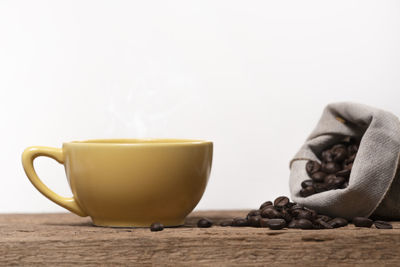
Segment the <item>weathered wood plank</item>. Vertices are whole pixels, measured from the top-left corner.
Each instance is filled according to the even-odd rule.
[[[215,227],[204,229],[194,227],[199,217],[205,216],[217,222],[222,219],[245,215],[247,211],[205,211],[196,212],[189,216],[184,227],[166,229],[160,232],[150,232],[149,229],[105,228],[92,226],[88,218],[81,218],[72,214],[64,214],[0,215],[0,265],[52,265],[63,266],[78,265],[133,265],[137,264],[174,265],[283,265],[345,265],[349,266],[360,265],[367,266],[387,265],[400,266],[400,223],[393,223],[395,229],[391,230],[365,229],[352,226],[331,230],[298,230],[294,229],[274,231],[263,228],[253,228]]]

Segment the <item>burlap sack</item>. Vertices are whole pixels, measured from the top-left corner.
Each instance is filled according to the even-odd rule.
[[[400,219],[400,176],[397,171],[399,162],[400,146],[400,123],[397,117],[390,113],[379,109],[355,103],[345,102],[329,104],[324,110],[322,116],[314,130],[291,162],[290,185],[291,196],[293,201],[327,215],[342,217],[350,219],[356,216],[377,216],[388,219]],[[302,181],[310,179],[306,172],[305,166],[308,160],[315,160],[320,162],[316,155],[345,136],[362,137],[359,149],[354,162],[347,188],[332,190],[312,195],[304,198],[299,195]]]

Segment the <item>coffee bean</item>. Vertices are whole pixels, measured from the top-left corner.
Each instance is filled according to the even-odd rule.
[[[344,161],[347,157],[347,150],[345,146],[341,146],[333,149],[333,161],[337,163],[340,163]]]
[[[320,230],[325,228],[317,222],[316,221],[312,221],[312,224],[313,228],[312,229]]]
[[[353,163],[350,163],[348,164],[344,166],[343,165],[343,170],[350,170],[350,172],[353,166]]]
[[[313,220],[313,216],[312,213],[306,210],[299,210],[296,217],[298,219],[302,219]]]
[[[156,223],[152,223],[150,227],[150,229],[152,232],[157,231],[162,231],[164,229],[164,225],[158,222],[154,222]]]
[[[260,206],[259,210],[261,210],[268,206],[272,206],[273,205],[271,201],[267,201],[265,202]]]
[[[268,227],[268,221],[271,220],[266,218],[262,218],[259,220],[260,226],[260,227],[264,227],[262,228]]]
[[[281,197],[276,198],[274,202],[274,206],[280,208],[286,207],[289,203],[290,202],[288,198],[284,196],[279,196]]]
[[[331,150],[326,150],[322,152],[322,160],[325,162],[332,162],[333,160],[333,154]]]
[[[314,189],[316,193],[320,193],[328,190],[328,188],[326,184],[324,183],[314,183]]]
[[[300,196],[303,197],[307,197],[316,193],[315,188],[313,186],[309,186],[300,190]]]
[[[336,180],[337,177],[336,176],[332,174],[333,175],[330,175],[325,179],[324,184],[326,189],[329,190],[337,189],[338,186],[336,184],[337,181]]]
[[[358,151],[358,145],[354,145],[356,144],[348,146],[348,153],[352,155],[353,154],[357,153]]]
[[[321,166],[318,162],[310,160],[306,164],[306,171],[308,175],[311,175],[316,172],[320,170]]]
[[[332,219],[328,216],[324,215],[317,215],[317,219],[322,220],[325,222],[327,222],[331,220]]]
[[[343,170],[336,172],[336,176],[344,177],[345,178],[349,178],[351,171],[351,169],[343,169]]]
[[[303,208],[311,214],[311,216],[312,220],[316,219],[318,214],[315,210],[307,208]]]
[[[343,142],[343,141],[339,143],[332,146],[330,149],[334,154],[336,150],[339,149],[344,148],[342,149],[347,149],[346,142]]]
[[[287,210],[282,210],[281,213],[281,217],[288,223],[292,220],[292,216],[290,214]]]
[[[313,184],[313,180],[309,179],[310,180],[306,180],[301,183],[302,188],[306,188],[306,187],[314,185]]]
[[[319,229],[333,229],[333,227],[328,223],[322,219],[316,219],[314,222],[314,228]]]
[[[223,227],[232,226],[232,224],[233,220],[223,220],[225,221],[221,221],[219,225]]]
[[[281,218],[281,213],[277,211],[277,210],[272,207],[266,207],[268,208],[264,208],[261,212],[261,216],[264,218],[268,218],[270,219],[277,218]]]
[[[345,178],[338,176],[332,176],[327,182],[326,180],[326,185],[329,190],[336,189],[340,188],[345,181]]]
[[[207,228],[211,227],[213,223],[212,222],[212,221],[206,218],[202,218],[197,222],[197,226],[200,228]]]
[[[377,220],[379,221],[374,221],[374,224],[377,229],[393,229],[393,227],[389,222],[383,221],[381,221]]]
[[[256,227],[260,227],[260,219],[263,218],[259,215],[255,216],[253,216],[249,217],[247,221],[248,221],[249,226]]]
[[[286,209],[289,209],[296,205],[297,204],[293,202],[289,202],[287,206],[286,205]]]
[[[329,149],[333,151],[334,151],[339,148],[346,148],[346,143],[345,141],[341,141],[340,143],[334,145]]]
[[[298,209],[303,209],[304,207],[303,206],[299,204],[296,204],[292,206],[289,211],[290,211],[290,212],[295,210]]]
[[[290,202],[287,197],[282,196],[276,199],[275,202],[279,208],[279,203],[283,203],[281,208],[277,211],[277,207],[272,206],[268,206],[261,211],[261,215],[257,215],[259,210],[253,210],[249,212],[249,219],[236,218],[233,223],[235,226],[235,220],[241,221],[244,223],[236,223],[237,225],[246,226],[248,225],[256,227],[268,227],[272,229],[281,229],[285,227],[291,228],[308,229],[330,229],[342,227],[348,225],[348,221],[346,219],[338,217],[334,218],[330,218],[329,216],[322,214],[318,214],[315,210],[305,207],[300,204]],[[376,228],[381,229],[392,229],[393,227],[390,223],[383,221],[373,221],[364,217],[355,217],[352,221],[356,227],[371,227],[372,223],[374,223]],[[328,180],[328,183],[331,178],[333,180],[340,179],[339,185],[346,178],[332,175]],[[318,185],[322,183],[314,183]]]
[[[346,226],[348,225],[348,221],[347,220],[343,218],[338,217],[336,218],[335,218],[329,221],[328,224],[330,224],[333,228],[337,228]]]
[[[290,228],[298,228],[298,224],[296,219],[293,219],[288,225],[287,227]]]
[[[329,174],[333,174],[341,170],[340,164],[339,166],[337,163],[333,162],[326,162],[328,163],[323,163],[321,167],[322,171]]]
[[[372,226],[373,222],[373,221],[365,217],[354,217],[352,220],[353,224],[357,227],[363,227],[370,228]]]
[[[292,210],[290,211],[292,216],[296,218],[297,218],[300,213],[304,212],[304,209],[294,209],[296,210]]]
[[[313,174],[312,173],[311,177],[314,182],[323,182],[325,177],[327,176],[327,174],[323,172],[317,172]]]
[[[346,159],[345,158],[344,164],[347,165],[354,162],[355,158],[356,158],[356,154],[354,154],[352,155]]]
[[[232,221],[232,226],[239,227],[249,226],[248,221],[244,218],[234,218],[233,223]]]
[[[279,230],[285,227],[286,227],[286,221],[283,219],[269,219],[268,222],[268,227],[272,230]]]
[[[313,229],[313,225],[311,221],[307,219],[298,219],[296,223],[296,228],[305,229]]]
[[[335,177],[336,179],[336,175],[334,174],[330,174],[326,176],[323,182],[327,184],[331,183],[331,182]]]
[[[260,210],[252,210],[247,214],[247,218],[248,218],[252,216],[256,216],[260,215]]]

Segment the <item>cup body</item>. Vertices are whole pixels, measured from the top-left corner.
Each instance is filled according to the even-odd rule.
[[[204,141],[168,139],[152,139],[148,140],[130,139],[120,139],[116,140],[94,140],[79,142],[63,143],[64,164],[67,177],[76,202],[86,214],[92,218],[94,224],[100,226],[131,227],[147,227],[156,221],[168,226],[182,225],[186,216],[191,212],[198,203],[204,193],[208,180],[211,168],[213,148],[212,142]]]

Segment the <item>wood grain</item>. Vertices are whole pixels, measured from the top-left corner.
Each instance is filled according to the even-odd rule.
[[[94,227],[88,218],[81,218],[72,214],[17,214],[0,215],[0,265],[33,266],[37,265],[66,266],[77,265],[81,266],[156,265],[180,265],[191,266],[196,265],[239,266],[260,265],[258,266],[293,265],[304,266],[308,265],[319,266],[333,265],[352,266],[400,266],[400,223],[393,223],[395,229],[387,230],[356,228],[351,225],[347,227],[333,230],[303,230],[289,229],[274,231],[263,228],[214,227],[205,229],[196,228],[195,225],[199,217],[207,217],[217,222],[223,219],[246,215],[246,211],[205,211],[196,212],[189,216],[184,227],[166,229],[160,232],[152,232],[148,229],[110,228]]]

